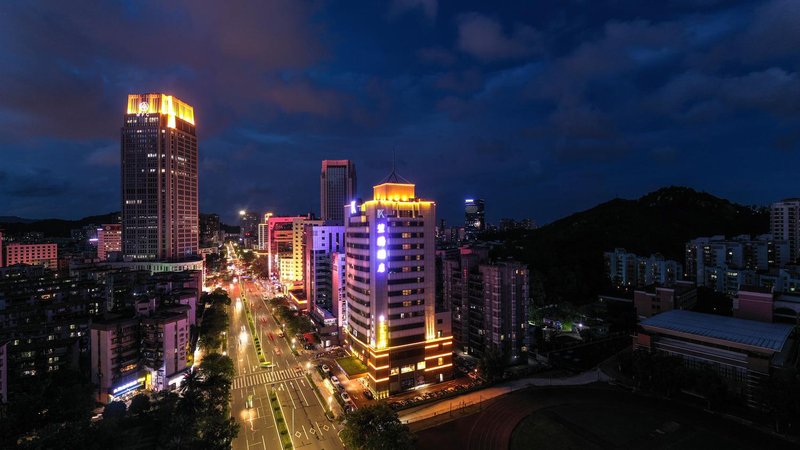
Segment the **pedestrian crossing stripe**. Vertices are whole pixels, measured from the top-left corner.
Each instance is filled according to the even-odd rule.
[[[302,369],[295,368],[273,371],[264,371],[237,377],[233,379],[233,389],[238,389],[273,383],[291,380],[302,377],[304,373]]]

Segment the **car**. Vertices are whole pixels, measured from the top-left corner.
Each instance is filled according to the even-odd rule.
[[[331,375],[330,380],[331,378],[331,382],[335,384],[339,384],[340,383],[339,379],[335,375]]]
[[[340,391],[345,391],[345,389],[343,385],[339,383],[338,383],[334,386]]]
[[[346,402],[350,402],[350,397],[348,393],[347,392],[343,392],[340,394],[342,399]]]
[[[314,350],[315,348],[316,347],[312,344],[307,344],[303,347],[307,350]]]
[[[277,334],[279,338],[283,338],[284,337],[284,333],[281,331],[280,330]]]
[[[247,399],[246,404],[247,409],[251,409],[253,406],[253,395],[249,395]]]
[[[322,366],[322,370],[327,373],[330,373],[331,371],[328,365],[323,364]]]
[[[373,393],[369,390],[364,390],[363,393],[364,397],[370,400],[373,400],[374,398],[374,397]]]

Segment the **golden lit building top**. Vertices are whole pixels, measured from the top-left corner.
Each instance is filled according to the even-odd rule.
[[[168,116],[168,126],[174,129],[176,117],[189,123],[195,126],[193,107],[173,96],[157,93],[149,93],[147,94],[129,94],[128,99],[127,114],[139,114],[158,113]]]
[[[415,184],[395,183],[383,183],[373,187],[374,195],[374,200],[381,201],[389,200],[390,201],[408,201],[415,197]]]

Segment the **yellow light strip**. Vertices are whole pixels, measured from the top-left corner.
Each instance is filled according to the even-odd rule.
[[[445,368],[450,367],[453,365],[451,364],[445,364],[445,365],[429,368],[423,369],[426,371],[433,371]]]
[[[425,360],[435,359],[441,357],[452,356],[452,353],[446,353],[442,354],[426,357]]]
[[[424,347],[427,349],[432,348],[436,348],[439,346],[437,345],[431,345]],[[452,345],[452,342],[445,342],[441,344],[439,345]]]
[[[372,362],[370,361],[369,360],[368,365],[372,367],[376,370],[379,370],[389,368],[389,365],[379,366],[374,366]]]
[[[368,376],[373,379],[376,383],[379,382],[388,381],[389,379],[389,377],[381,378],[382,379],[377,379],[370,373],[368,373]]]
[[[388,347],[380,349],[381,352],[386,352],[397,349],[414,346],[418,346],[423,343],[442,342],[446,341],[450,341],[449,343],[445,343],[446,346],[452,344],[452,336],[444,336],[446,337],[439,338],[427,339],[424,341],[414,343]],[[373,356],[376,355],[373,350],[375,348],[370,345],[365,343],[361,340],[354,336],[348,332],[348,335],[353,339],[359,342],[364,348],[368,349]],[[377,357],[383,357],[378,355]]]

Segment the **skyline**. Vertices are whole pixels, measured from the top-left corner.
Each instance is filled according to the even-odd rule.
[[[8,126],[0,130],[5,165],[0,171],[0,214],[31,218],[60,217],[72,219],[119,209],[119,131],[127,93],[164,91],[197,106],[200,160],[200,209],[232,222],[240,208],[286,214],[317,210],[318,163],[324,159],[350,159],[358,164],[360,197],[391,170],[392,151],[397,150],[397,171],[425,188],[424,197],[435,199],[446,221],[461,221],[464,198],[486,199],[488,220],[529,217],[542,224],[617,197],[635,198],[665,185],[684,185],[744,204],[765,204],[797,195],[788,169],[800,161],[798,57],[792,51],[800,41],[796,26],[800,7],[791,1],[741,2],[702,1],[643,6],[631,1],[609,4],[546,1],[531,9],[524,4],[483,5],[478,2],[397,1],[350,10],[329,3],[268,2],[246,11],[212,4],[165,6],[154,3],[82,5],[29,5],[14,1],[0,6],[0,53],[8,62],[0,73],[0,115]],[[755,187],[741,181],[760,180]]]

